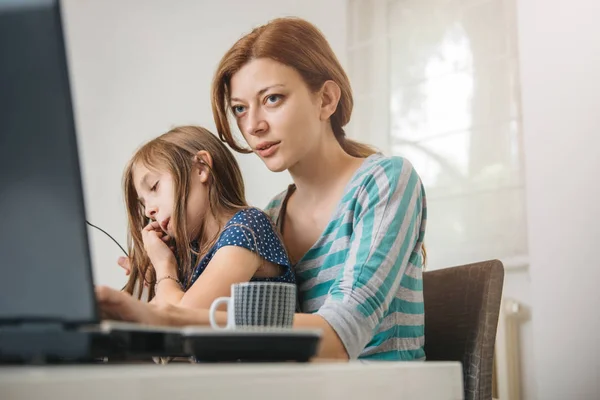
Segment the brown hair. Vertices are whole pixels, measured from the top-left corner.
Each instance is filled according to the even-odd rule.
[[[132,295],[136,289],[140,299],[145,281],[149,286],[149,300],[154,297],[155,272],[144,249],[141,232],[147,223],[143,207],[138,200],[133,180],[133,169],[139,163],[150,169],[166,171],[172,175],[174,183],[174,208],[172,217],[174,230],[175,252],[178,263],[178,279],[189,282],[192,270],[191,259],[192,249],[188,239],[189,233],[185,217],[186,213],[190,179],[196,161],[195,157],[198,152],[204,150],[211,155],[213,162],[210,168],[209,189],[209,210],[214,216],[218,212],[233,212],[247,207],[243,180],[238,164],[230,150],[214,135],[204,128],[193,126],[179,126],[143,145],[134,155],[125,169],[123,180],[124,195],[128,217],[129,235],[128,239],[131,264],[131,273],[124,290]],[[200,253],[210,247],[213,243],[203,243],[200,247]],[[202,237],[203,226],[198,237]]]
[[[336,138],[346,153],[356,157],[364,158],[374,153],[374,149],[367,145],[346,138],[343,127],[350,121],[353,105],[353,100],[351,88],[348,78],[322,32],[312,24],[302,19],[291,18],[279,18],[257,28],[237,41],[221,60],[212,83],[212,109],[219,137],[235,150],[242,153],[252,152],[240,146],[233,137],[227,114],[229,109],[230,87],[231,77],[250,61],[259,58],[269,58],[293,68],[299,73],[310,90],[317,92],[327,80],[333,81],[341,88],[341,96],[336,110],[330,118],[332,129]]]

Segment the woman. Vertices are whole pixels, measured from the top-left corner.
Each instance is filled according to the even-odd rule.
[[[422,248],[426,217],[425,195],[420,179],[408,161],[398,157],[385,157],[362,144],[346,139],[343,128],[349,122],[353,103],[349,81],[322,33],[310,23],[297,18],[282,18],[257,28],[237,42],[222,58],[213,82],[212,106],[219,137],[239,152],[256,152],[272,172],[288,170],[294,182],[286,191],[275,197],[266,210],[279,228],[296,273],[301,310],[294,319],[294,327],[323,329],[323,337],[318,356],[339,358],[383,360],[415,360],[424,358],[424,322],[422,284]],[[174,324],[207,323],[206,311],[149,307],[102,287],[98,295],[104,310],[117,317],[144,322]],[[237,143],[233,137],[228,119],[230,111],[249,148]]]

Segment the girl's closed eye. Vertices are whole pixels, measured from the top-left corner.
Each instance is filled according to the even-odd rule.
[[[155,190],[156,192],[159,182],[160,181],[157,181],[150,189],[150,191],[154,192]]]

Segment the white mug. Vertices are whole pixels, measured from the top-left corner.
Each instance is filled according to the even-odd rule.
[[[245,282],[231,285],[231,296],[216,298],[210,306],[209,319],[213,329],[233,329],[243,327],[269,327],[288,328],[292,327],[296,303],[296,284],[271,282]],[[215,319],[215,313],[222,304],[227,304],[227,326],[220,326]]]

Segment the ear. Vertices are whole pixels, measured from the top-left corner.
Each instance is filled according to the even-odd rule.
[[[341,90],[339,86],[334,81],[328,80],[323,85],[319,93],[321,102],[320,113],[320,119],[323,121],[327,121],[336,110],[341,96]]]
[[[200,181],[203,183],[207,183],[209,179],[210,175],[210,170],[212,169],[213,163],[212,156],[206,151],[201,149],[194,158],[195,166],[197,169],[196,171],[199,175]]]

